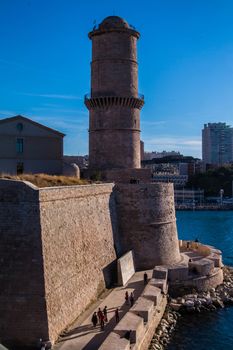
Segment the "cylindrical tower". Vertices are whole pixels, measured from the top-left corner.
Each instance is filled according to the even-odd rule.
[[[143,97],[138,95],[138,74],[137,51],[136,45],[140,34],[133,28],[122,18],[115,16],[110,16],[103,20],[101,24],[95,29],[89,33],[89,37],[92,41],[91,84],[91,94],[85,96],[85,103],[90,113],[89,126],[89,168],[101,170],[120,168],[124,169],[135,168],[140,168],[140,110],[144,103]]]
[[[115,188],[116,204],[118,215],[118,222],[120,234],[120,245],[121,251],[117,253],[120,255],[130,250],[133,250],[136,269],[141,270],[146,269],[150,269],[157,265],[172,265],[178,263],[181,259],[178,240],[175,213],[173,184],[169,183],[131,184],[120,184],[118,183]]]

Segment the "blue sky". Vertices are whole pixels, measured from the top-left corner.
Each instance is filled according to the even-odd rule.
[[[0,0],[0,119],[18,114],[22,114],[39,122],[65,133],[65,153],[72,155],[88,153],[88,112],[83,103],[83,97],[90,89],[90,75],[91,43],[86,34],[92,29],[95,19],[97,23],[110,14],[123,17],[140,31],[141,37],[138,43],[139,73],[139,91],[144,94],[146,103],[141,113],[141,137],[145,143],[145,151],[178,150],[187,155],[201,156],[201,130],[204,123],[221,121],[233,125],[233,1],[229,0],[117,0],[82,1],[78,0]]]

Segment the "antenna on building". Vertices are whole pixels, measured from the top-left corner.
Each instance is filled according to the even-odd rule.
[[[96,18],[93,22],[93,30],[97,29],[96,28]]]

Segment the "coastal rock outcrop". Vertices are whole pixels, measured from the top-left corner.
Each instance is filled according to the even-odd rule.
[[[170,298],[168,305],[160,324],[157,328],[150,345],[149,350],[161,350],[166,349],[167,344],[170,342],[172,334],[174,330],[177,323],[178,319],[188,313],[198,313],[214,311],[219,308],[223,308],[226,306],[233,305],[233,267],[225,266],[224,268],[223,266],[224,282],[216,288],[212,288],[208,291],[199,293],[194,290],[193,289],[193,293],[180,296],[176,298]]]

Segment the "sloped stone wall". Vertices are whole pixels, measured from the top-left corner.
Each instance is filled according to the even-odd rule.
[[[84,311],[88,304],[97,298],[114,275],[114,264],[116,257],[113,239],[115,234],[116,220],[112,190],[113,184],[62,187],[39,189],[22,181],[0,180],[0,257],[1,261],[0,284],[0,340],[5,345],[24,346],[30,346],[34,349],[39,339],[55,341],[59,333],[80,314]]]
[[[114,217],[114,201],[111,195],[113,184],[93,185],[41,189],[39,198],[40,202],[41,228],[43,247],[44,271],[47,308],[50,340],[54,341],[59,333],[63,329],[79,315],[83,312],[90,302],[96,299],[114,275],[114,261],[116,257],[113,239],[113,229],[116,223]]]

